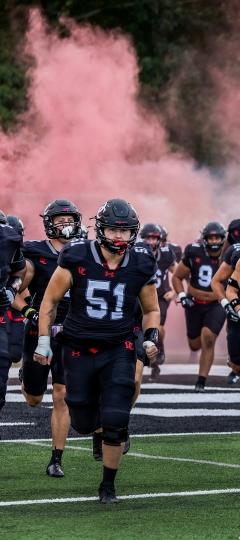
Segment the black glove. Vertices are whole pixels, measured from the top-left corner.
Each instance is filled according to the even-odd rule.
[[[9,307],[10,307],[12,302],[12,298],[10,294],[8,294],[6,289],[4,286],[0,291],[0,313],[2,314],[6,312]]]
[[[178,298],[179,303],[181,303],[182,307],[185,309],[192,308],[195,304],[195,303],[192,297],[187,295],[185,294],[187,293],[181,292],[183,293],[179,293]]]
[[[239,316],[237,314],[231,305],[227,300],[228,299],[224,299],[221,303],[222,306],[225,311],[227,318],[233,322],[239,322],[240,320]]]
[[[30,321],[32,325],[36,327],[38,326],[39,314],[34,308],[28,306],[24,306],[21,311],[22,315]]]

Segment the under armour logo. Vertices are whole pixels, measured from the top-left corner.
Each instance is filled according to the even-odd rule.
[[[40,257],[39,262],[44,265],[48,264],[47,263],[46,259],[44,257]]]
[[[78,267],[77,270],[79,274],[83,276],[86,275],[86,268],[82,267]]]
[[[124,344],[126,349],[130,350],[134,350],[134,343],[130,341],[125,341]]]
[[[111,271],[107,271],[106,269],[105,273],[105,277],[109,277],[114,278],[115,276],[115,272]]]
[[[71,354],[72,357],[80,357],[80,351],[72,351]]]

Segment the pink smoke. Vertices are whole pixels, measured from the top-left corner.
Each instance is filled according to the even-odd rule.
[[[195,239],[207,221],[224,217],[226,211],[219,208],[216,197],[216,186],[207,170],[196,171],[193,163],[185,157],[172,154],[168,146],[166,133],[161,119],[148,112],[138,101],[138,66],[135,52],[128,38],[118,33],[106,33],[100,29],[72,26],[72,37],[61,41],[54,32],[47,32],[38,11],[31,12],[29,32],[27,38],[27,49],[34,58],[34,65],[31,69],[30,109],[23,120],[23,126],[16,135],[8,136],[0,133],[0,146],[1,206],[5,211],[18,214],[26,224],[26,234],[28,238],[40,238],[44,233],[39,215],[50,200],[65,196],[80,206],[86,225],[89,217],[94,216],[98,207],[108,198],[119,197],[128,199],[139,212],[141,222],[159,222],[168,228],[172,240],[184,244]],[[172,343],[179,347],[180,334],[176,330],[172,335]]]
[[[107,34],[98,29],[73,27],[72,38],[61,40],[53,33],[47,33],[37,10],[31,13],[30,28],[27,39],[27,48],[35,58],[35,64],[31,71],[32,83],[30,90],[31,105],[23,127],[16,136],[8,137],[0,135],[2,204],[5,210],[18,213],[27,223],[27,232],[30,237],[41,234],[42,227],[38,215],[49,201],[57,197],[68,197],[80,206],[85,220],[94,215],[98,206],[108,198],[114,196],[126,198],[137,208],[142,221],[156,220],[166,224],[178,241],[183,242],[197,235],[204,221],[213,218],[213,203],[208,199],[213,187],[208,172],[196,172],[192,163],[182,158],[171,155],[166,142],[167,137],[160,119],[147,112],[138,104],[138,68],[135,53],[128,39],[120,34]],[[190,208],[191,218],[185,209]],[[196,201],[199,209],[195,213]]]

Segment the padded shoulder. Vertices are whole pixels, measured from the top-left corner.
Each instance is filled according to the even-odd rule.
[[[66,269],[71,268],[74,264],[78,264],[82,261],[86,260],[89,256],[90,245],[90,241],[81,239],[80,239],[67,243],[62,250],[59,255],[58,261],[58,265]]]

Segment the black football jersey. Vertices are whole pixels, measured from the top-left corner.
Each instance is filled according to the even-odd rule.
[[[182,258],[182,262],[190,269],[191,273],[190,279],[190,283],[194,288],[202,290],[211,292],[211,281],[213,276],[219,268],[220,262],[218,257],[214,258],[209,255],[203,244],[197,242],[187,245]]]
[[[69,312],[64,322],[62,335],[83,344],[96,342],[114,344],[120,343],[132,333],[134,322],[134,312],[138,295],[144,285],[155,283],[156,262],[152,254],[144,246],[137,246],[127,251],[119,267],[115,270],[110,270],[103,258],[98,241],[83,241],[79,240],[66,245],[60,254],[58,264],[71,272],[73,282],[70,292],[71,302]]]
[[[22,253],[21,248],[22,240],[21,242],[21,237],[13,228],[6,224],[0,224],[0,243],[1,247],[0,254],[0,287],[5,286],[10,274],[20,271],[25,268],[25,260]]]
[[[176,261],[176,262],[180,262],[180,261],[182,257],[182,250],[181,246],[175,243],[168,242],[166,245],[170,247],[174,253]]]
[[[229,247],[224,254],[223,259],[223,261],[227,263],[228,265],[232,266],[233,270],[235,269],[236,264],[240,257],[240,244],[238,243],[236,243]]]
[[[57,267],[57,263],[59,254],[48,240],[43,240],[41,241],[26,241],[23,246],[23,251],[25,258],[29,260],[34,266],[34,276],[28,287],[31,295],[33,307],[37,310],[39,310],[46,288],[53,273]],[[64,297],[58,305],[57,314],[55,322],[57,324],[62,323],[68,311],[70,298],[69,296],[69,292],[67,292]]]
[[[176,262],[175,254],[169,245],[163,247],[159,247],[157,251],[156,261],[158,266],[156,274],[156,280],[157,278],[156,285],[157,289],[158,297],[162,297],[165,293],[171,289],[169,282],[168,271],[170,266],[171,266]]]

